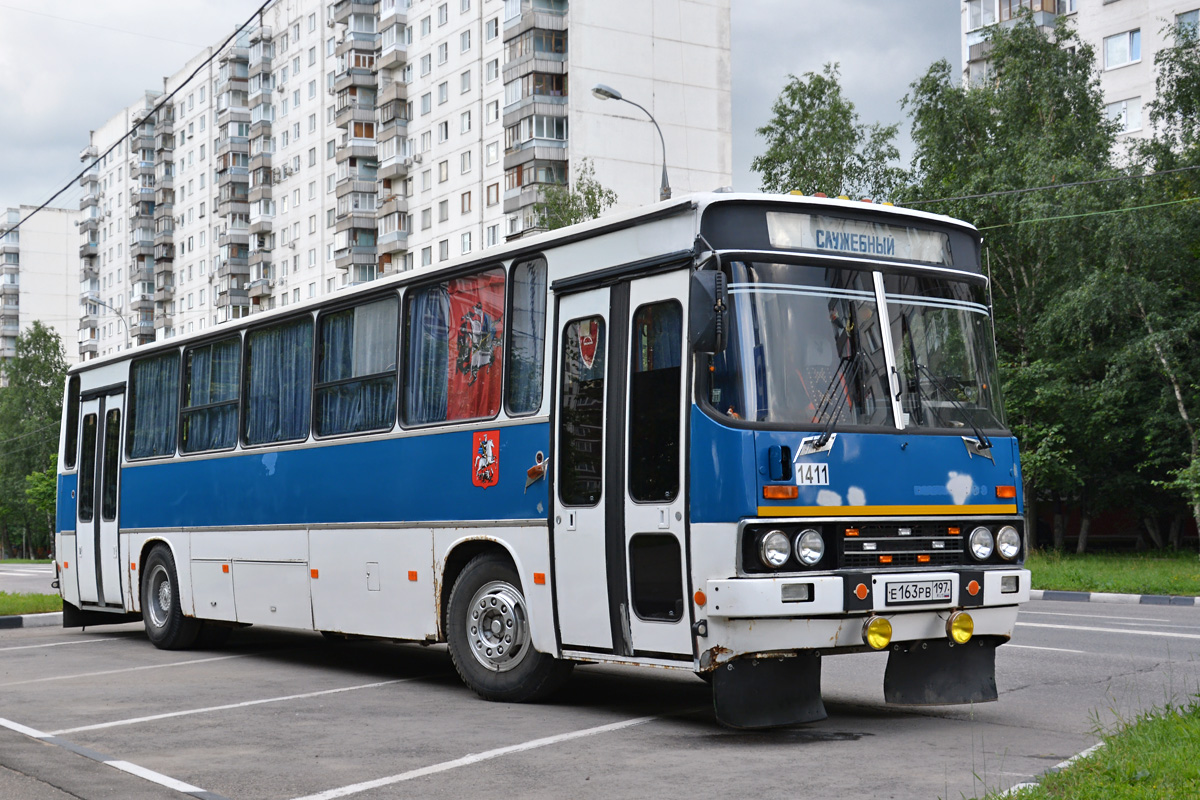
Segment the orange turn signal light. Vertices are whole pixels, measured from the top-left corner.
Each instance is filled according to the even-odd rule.
[[[975,580],[971,580],[967,586],[967,591],[972,597],[977,596],[981,588],[979,583]]]
[[[137,563],[135,562],[131,562],[130,567],[131,571],[136,571],[137,569]]]
[[[319,570],[314,568],[310,570],[310,574],[312,579],[319,579]]]
[[[533,576],[535,585],[545,585],[546,581],[545,573],[539,572],[535,572]]]
[[[227,564],[223,564],[222,567],[222,572],[227,574],[230,570],[230,566]]]
[[[1016,486],[1001,486],[997,485],[995,489],[997,499],[1016,499]]]
[[[948,535],[955,536],[960,535],[961,531],[960,527],[952,526],[947,528]]]
[[[922,554],[917,556],[918,563],[930,563],[930,556],[926,554]]]
[[[706,604],[707,600],[706,594],[701,590],[697,590],[694,594],[694,601],[696,605],[702,607]]]
[[[768,485],[763,487],[763,495],[764,499],[794,499],[798,498],[798,487],[794,485]]]
[[[408,579],[414,582],[418,580],[418,573],[414,570],[410,570],[408,573]]]
[[[858,528],[847,528],[845,531],[845,536],[850,537],[858,537],[860,532]]]
[[[879,555],[879,562],[883,564],[888,564],[892,563],[893,557],[890,555]]]

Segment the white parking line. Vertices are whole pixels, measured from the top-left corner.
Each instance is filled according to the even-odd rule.
[[[411,678],[398,679],[293,695],[254,700],[237,703],[146,716],[59,730],[50,734],[56,736],[66,734],[102,729],[170,718],[241,708],[265,704],[348,692],[363,689],[373,688],[421,679],[430,676],[419,676]]]
[[[1098,614],[1085,614],[1062,612],[1033,611],[1025,609],[1021,609],[1018,615],[1042,615],[1074,617],[1095,618],[1110,620],[1125,620],[1137,622],[1149,622],[1164,623],[1171,621],[1168,619],[1113,616]]]
[[[1191,634],[1171,632],[1118,629],[1042,623],[1029,623],[1017,622],[1016,625],[1020,627],[1028,627],[1104,633],[1151,636],[1200,640],[1200,634]]]
[[[450,770],[506,755],[535,749],[571,740],[614,731],[646,723],[660,718],[656,716],[647,716],[538,739],[475,754],[391,776],[328,790],[317,794],[305,796],[294,800],[330,800]]]
[[[246,654],[230,655],[151,665],[147,665],[84,673],[48,677],[4,683],[0,683],[0,688],[46,682],[103,676],[128,672],[174,667],[225,660],[244,658],[261,654],[259,653],[248,653]]]
[[[0,647],[0,652],[44,648],[70,645],[85,644],[98,642],[121,641],[124,640],[114,637],[107,637],[103,638],[83,639],[63,642],[48,643],[35,645],[27,645],[4,647]]]
[[[1076,654],[1088,654],[1087,651],[1061,648],[1012,644],[1011,642],[1004,645],[1005,648],[1013,648],[1060,652]]]

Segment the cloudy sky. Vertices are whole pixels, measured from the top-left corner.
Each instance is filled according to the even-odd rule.
[[[253,0],[0,0],[0,210],[22,204],[39,205],[82,169],[78,158],[89,132],[148,89],[162,89],[162,76],[171,74],[201,48],[226,37],[260,2]],[[771,104],[790,75],[820,70],[827,61],[840,62],[844,92],[855,103],[863,122],[907,122],[898,103],[910,83],[940,57],[959,65],[959,4],[956,0],[732,0],[732,28],[734,188],[755,191],[759,184],[748,166],[763,144],[753,131],[769,119]],[[75,188],[63,194],[62,205],[75,206],[81,193]],[[912,151],[905,133],[900,145],[906,160]]]

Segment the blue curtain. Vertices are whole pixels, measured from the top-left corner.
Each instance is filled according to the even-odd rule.
[[[677,303],[667,302],[639,308],[635,316],[635,323],[638,327],[637,336],[638,351],[635,355],[634,372],[642,372],[677,367],[681,366],[682,313],[681,308]]]
[[[171,352],[163,355],[137,361],[132,365],[131,386],[132,415],[130,421],[131,433],[130,458],[142,458],[174,454],[179,387],[180,363],[178,352]]]
[[[409,303],[407,319],[407,379],[405,383],[405,420],[410,424],[424,424],[445,420],[447,412],[447,394],[449,362],[449,297],[444,283],[414,292]]]
[[[321,356],[318,368],[316,427],[318,434],[325,435],[390,428],[394,422],[396,403],[396,364],[398,313],[397,300],[391,298],[325,316],[321,321]]]
[[[249,387],[246,408],[246,440],[250,445],[307,438],[309,430],[313,348],[312,339],[313,327],[310,317],[253,332],[248,335],[248,373]]]
[[[189,351],[187,357],[187,379],[183,417],[182,450],[188,452],[231,448],[236,444],[237,434],[238,388],[240,360],[240,341],[237,337]]]
[[[510,324],[511,345],[508,355],[508,407],[511,414],[535,413],[540,407],[543,393],[543,373],[546,309],[546,261],[540,260],[518,264],[512,271],[512,310]]]

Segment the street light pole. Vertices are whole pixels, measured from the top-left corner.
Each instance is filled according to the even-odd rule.
[[[127,351],[130,347],[130,339],[131,335],[130,328],[122,312],[97,297],[94,302],[112,311],[118,317],[125,329],[125,345]]]
[[[660,200],[666,200],[671,198],[672,194],[669,184],[666,166],[666,156],[665,141],[660,127],[652,115],[645,107],[622,96],[620,92],[613,88],[603,84],[597,84],[591,92],[599,99],[614,99],[628,103],[642,110],[649,118],[659,135],[663,153],[663,160],[660,191],[659,196]]]

